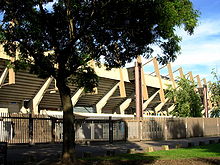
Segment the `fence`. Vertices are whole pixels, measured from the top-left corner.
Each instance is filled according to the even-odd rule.
[[[192,137],[211,136],[215,136],[220,135],[219,118],[156,118],[150,117],[152,118],[145,118],[141,120],[129,119],[122,120],[102,119],[85,120],[79,119],[75,120],[75,135],[76,141],[107,141],[112,142],[116,140],[128,140],[132,141],[137,140],[154,140],[165,139],[187,138]],[[63,138],[63,122],[61,118],[57,118],[46,116],[41,115],[15,114],[0,114],[0,142],[17,143],[39,143],[62,142]]]
[[[141,120],[136,120],[132,119],[128,120],[125,120],[127,127],[127,139],[132,141],[139,140],[154,140],[165,139],[165,140],[169,139],[186,138],[195,137],[212,136],[216,136],[220,135],[220,128],[219,124],[220,120],[219,118],[145,118]]]
[[[51,117],[42,115],[38,115],[18,114],[8,114],[0,114],[0,142],[17,143],[43,143],[58,142],[62,142],[63,138],[63,120],[60,118]],[[125,122],[121,120],[114,120],[110,119],[106,119],[80,120],[79,119],[75,120],[75,135],[76,141],[108,141],[112,142],[114,140],[125,140]]]

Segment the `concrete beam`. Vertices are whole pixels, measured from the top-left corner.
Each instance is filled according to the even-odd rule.
[[[120,74],[120,81],[119,85],[120,95],[122,97],[126,97],[126,92],[124,80],[123,75],[122,69],[119,70]]]
[[[168,71],[170,80],[172,81],[172,87],[175,88],[176,88],[176,85],[173,73],[172,68],[170,63],[168,63],[167,66]]]
[[[142,86],[142,90],[143,100],[148,100],[149,96],[148,97],[148,92],[145,78],[144,73],[143,67],[141,67],[141,74]]]
[[[201,112],[204,117],[205,117],[205,110],[204,108]]]
[[[159,92],[159,89],[156,93],[151,96],[148,100],[143,103],[143,110],[145,110],[153,99],[154,99]]]
[[[79,99],[81,95],[84,90],[84,88],[79,88],[81,89],[78,89],[74,95],[73,95],[71,99],[73,107],[75,106]]]
[[[202,81],[203,81],[203,85],[207,85],[207,83],[206,78],[203,78]]]
[[[124,112],[129,106],[132,101],[132,98],[129,98],[127,99],[119,106],[120,114],[124,114]]]
[[[212,107],[212,103],[210,99],[208,99],[208,105],[209,109],[210,109],[214,108]]]
[[[184,78],[185,77],[183,71],[182,67],[181,66],[178,70],[180,75],[180,78]]]
[[[108,100],[113,94],[118,87],[120,82],[119,82],[104,96],[96,105],[96,110],[98,114],[101,114],[102,113],[102,109],[106,104]]]
[[[9,70],[9,84],[15,84],[15,73],[13,69],[11,67]]]
[[[52,77],[49,77],[46,81],[41,88],[42,89],[39,89],[38,93],[34,96],[32,104],[32,113],[34,114],[38,114],[38,106],[40,103],[44,95],[44,94],[50,85],[53,79]]]
[[[175,105],[174,104],[172,105],[168,108],[168,113],[169,113],[175,109]]]
[[[153,61],[153,58],[151,58],[151,59],[144,63],[142,66],[146,65],[152,61]]]
[[[156,113],[160,111],[165,104],[169,99],[167,98],[166,97],[165,102],[161,102],[160,104],[155,107],[155,109],[154,109]]]
[[[0,89],[1,87],[2,86],[4,85],[15,84],[15,73],[13,68],[8,68],[8,66],[6,66],[6,67],[2,74],[0,78]],[[9,82],[5,84],[4,83],[5,80],[8,74],[9,78]],[[13,63],[15,58],[14,57],[10,57],[10,61]]]
[[[199,88],[202,88],[202,85],[201,80],[199,75],[196,76],[197,80],[197,84]]]
[[[189,75],[190,81],[194,82],[194,80],[192,72],[190,70]]]
[[[163,87],[163,85],[160,73],[157,60],[158,59],[154,58],[153,61],[155,72],[157,77],[160,84],[160,96],[161,102],[165,103],[163,102],[165,102],[165,97]]]
[[[15,84],[15,73],[13,68],[9,68],[9,84]],[[15,58],[13,57],[11,57],[10,60],[12,63],[14,62]]]
[[[3,85],[6,78],[8,74],[9,69],[6,67],[2,74],[0,78],[0,87]]]

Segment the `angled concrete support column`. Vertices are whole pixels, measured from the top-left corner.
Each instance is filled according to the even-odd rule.
[[[44,94],[50,85],[53,79],[51,76],[50,78],[48,78],[41,88],[35,96],[34,96],[32,104],[32,113],[34,114],[38,114],[38,106],[40,103],[42,99]]]
[[[185,77],[183,71],[182,67],[181,66],[178,70],[180,75],[180,78],[184,78]]]
[[[9,68],[9,84],[15,84],[15,73],[13,68]],[[14,62],[15,58],[13,57],[11,57],[10,61],[11,59],[11,62]]]
[[[119,106],[120,114],[124,114],[124,112],[129,106],[132,101],[132,98],[129,98],[127,99]]]
[[[203,85],[207,85],[207,83],[206,78],[203,78],[202,81],[203,81]]]
[[[199,75],[196,76],[197,80],[197,86],[200,88],[202,88],[202,85],[201,80]]]
[[[151,96],[148,100],[143,103],[143,110],[145,110],[153,99],[154,99],[159,92],[159,89],[156,93]]]
[[[142,90],[143,100],[148,100],[149,96],[148,97],[148,92],[145,78],[144,73],[143,67],[141,68],[141,72],[142,86]]]
[[[113,95],[115,91],[118,87],[120,82],[118,83],[104,96],[96,105],[96,110],[98,114],[101,114],[102,113],[102,109],[106,104],[109,98]]]
[[[174,104],[172,105],[168,108],[168,113],[169,113],[175,109],[175,105]]]
[[[205,110],[204,108],[201,112],[204,117],[206,117]]]
[[[71,99],[73,107],[75,106],[79,99],[81,95],[84,90],[84,88],[79,88],[81,89],[78,89],[74,95],[73,95]]]
[[[192,72],[190,70],[189,75],[190,81],[194,82],[194,80]]]
[[[120,93],[120,97],[126,97],[126,93],[124,80],[123,75],[122,69],[119,69],[120,75],[120,82],[119,87]]]
[[[155,72],[159,82],[160,86],[160,96],[161,102],[165,103],[163,102],[165,102],[165,98],[164,93],[162,79],[161,78],[159,69],[157,59],[155,58],[154,57],[153,61]]]
[[[161,102],[160,104],[155,107],[155,111],[156,113],[162,109],[162,108],[169,99],[167,98],[166,97],[165,102]]]
[[[0,78],[0,86],[2,86],[3,85],[6,78],[8,74],[8,70],[10,70],[6,67],[2,74]]]
[[[5,85],[15,84],[15,73],[13,68],[8,68],[8,66],[6,66],[6,67],[2,74],[0,78],[0,88]],[[5,83],[4,85],[5,78],[6,80],[6,78],[8,74],[9,79],[8,83]],[[11,62],[14,62],[14,57],[12,57],[10,58]]]
[[[172,68],[170,63],[168,63],[167,66],[168,71],[170,80],[172,81],[172,87],[175,88],[176,88],[176,85],[173,73]]]

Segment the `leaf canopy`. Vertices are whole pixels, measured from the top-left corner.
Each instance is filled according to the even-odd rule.
[[[8,55],[15,56],[15,50],[19,50],[19,61],[14,62],[19,70],[20,62],[31,64],[31,71],[43,77],[47,77],[51,75],[56,78],[61,77],[65,79],[71,76],[82,76],[86,72],[91,73],[91,69],[86,68],[86,63],[92,59],[99,61],[103,57],[106,65],[110,68],[123,66],[139,55],[143,55],[146,57],[150,57],[153,51],[153,45],[157,45],[163,50],[163,54],[157,56],[161,63],[174,61],[180,50],[179,44],[181,39],[176,33],[176,28],[181,27],[191,35],[194,29],[197,24],[199,12],[193,8],[192,3],[188,0],[116,0],[112,1],[108,0],[82,0],[82,1],[68,0],[0,0],[0,10],[3,14],[3,19],[1,23],[1,41]],[[54,67],[58,63],[59,69]],[[46,57],[44,52],[48,52]]]
[[[209,91],[211,95],[210,100],[212,104],[211,118],[212,117],[220,117],[220,78],[218,74],[216,74],[218,73],[214,71],[214,68],[212,72],[214,79],[214,81],[213,82],[209,82]]]
[[[178,88],[171,88],[173,87],[169,86],[166,92],[166,96],[174,103],[175,107],[175,109],[170,113],[174,116],[181,117],[201,117],[202,115],[201,110],[202,112],[202,101],[199,94],[196,91],[196,85],[192,82],[191,81],[186,79],[187,78],[181,78],[177,83]]]

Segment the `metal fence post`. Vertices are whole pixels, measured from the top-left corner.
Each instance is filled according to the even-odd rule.
[[[128,139],[128,126],[126,125],[128,125],[127,121],[123,121],[124,125],[124,140],[127,141]]]
[[[32,114],[29,114],[29,145],[33,145],[33,121]]]
[[[109,143],[113,143],[113,123],[111,115],[109,118]]]
[[[167,124],[167,120],[166,117],[163,121],[164,125],[164,137],[165,135],[164,139],[167,140],[168,140],[168,131]]]
[[[55,123],[56,119],[55,118],[51,118],[51,131],[52,143],[56,142],[55,141]]]
[[[186,137],[187,139],[189,134],[188,131],[188,127],[187,118],[185,118],[185,127],[186,133]]]
[[[142,119],[143,120],[142,118],[140,121],[139,119],[139,131],[140,131],[139,135],[139,139],[140,141],[143,140],[143,127],[142,129],[143,125]]]
[[[220,131],[219,122],[219,118],[216,118],[217,122],[218,135],[220,135]]]
[[[94,121],[92,121],[90,125],[91,133],[91,140],[94,140],[95,138],[95,134]]]
[[[203,137],[206,136],[205,127],[205,120],[204,122],[205,119],[203,117],[202,121],[203,121],[202,125],[203,123],[202,131],[202,135]]]

